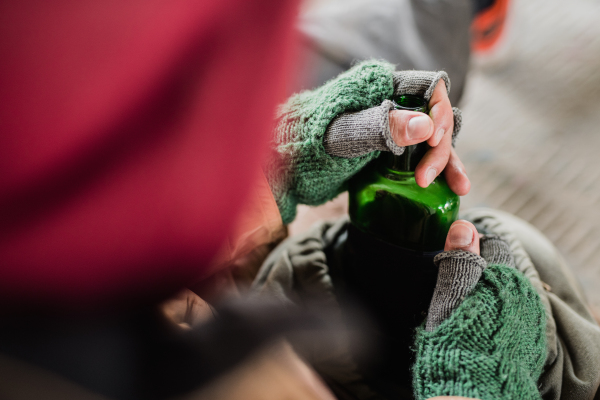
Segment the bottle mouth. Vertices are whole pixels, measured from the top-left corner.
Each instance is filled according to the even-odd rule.
[[[416,95],[405,94],[403,95],[396,96],[392,99],[395,104],[395,108],[404,110],[426,112],[427,104],[424,98]]]

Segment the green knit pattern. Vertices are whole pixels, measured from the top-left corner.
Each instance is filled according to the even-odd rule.
[[[295,218],[297,204],[320,205],[334,198],[344,190],[346,182],[379,154],[378,150],[360,157],[349,159],[327,155],[323,145],[323,138],[327,128],[334,118],[343,113],[357,111],[380,105],[386,99],[390,99],[394,91],[393,78],[394,65],[381,61],[367,61],[359,64],[320,87],[314,90],[302,92],[293,96],[280,108],[275,132],[275,145],[276,153],[271,157],[265,171],[283,220],[287,224]]]
[[[516,269],[501,265],[491,265],[485,270],[481,279],[475,288],[451,316],[431,333],[421,329],[417,332],[416,342],[417,360],[413,368],[413,383],[416,399],[426,399],[437,396],[461,396],[485,400],[542,399],[537,386],[546,357],[546,318],[544,308],[538,295],[528,279]]]

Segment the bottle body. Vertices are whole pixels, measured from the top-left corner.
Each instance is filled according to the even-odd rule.
[[[439,176],[426,188],[422,188],[416,183],[414,171],[399,171],[393,164],[399,160],[392,153],[383,153],[377,160],[351,180],[349,187],[349,210],[351,222],[360,230],[391,244],[407,249],[420,252],[430,252],[443,250],[446,237],[451,224],[457,219],[460,199],[449,187],[443,176]]]
[[[430,147],[425,143],[406,147],[403,155],[397,156],[389,152],[384,152],[348,182],[350,224],[343,247],[342,276],[347,292],[361,303],[373,319],[378,332],[377,340],[383,350],[378,366],[370,374],[389,394],[389,398],[410,398],[412,380],[411,367],[415,362],[413,349],[415,329],[424,322],[436,286],[438,271],[433,261],[435,255],[443,250],[448,230],[457,217],[460,202],[459,198],[448,186],[443,176],[439,176],[426,189],[418,186],[415,179],[415,168]],[[399,109],[426,112],[427,108],[424,99],[414,96],[406,95],[395,99]]]
[[[377,341],[384,350],[375,369],[371,374],[381,381],[384,388],[393,388],[390,398],[402,398],[398,393],[412,393],[412,381],[411,366],[415,363],[413,350],[415,329],[424,323],[436,285],[438,270],[433,261],[435,255],[443,250],[449,228],[458,215],[459,197],[451,191],[443,177],[438,177],[425,189],[416,184],[414,171],[403,171],[399,164],[406,164],[408,159],[395,156],[391,153],[384,153],[349,182],[349,212],[351,221],[344,246],[343,277],[347,290],[365,309],[372,318],[378,331]]]

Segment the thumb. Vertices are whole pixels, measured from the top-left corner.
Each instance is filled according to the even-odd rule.
[[[445,251],[456,250],[464,250],[480,255],[479,235],[474,225],[466,220],[457,220],[450,227],[446,240],[444,249]]]
[[[396,144],[401,147],[412,145],[426,141],[432,136],[434,129],[433,120],[426,114],[418,112],[402,110],[392,110],[389,114],[389,123],[391,136]]]

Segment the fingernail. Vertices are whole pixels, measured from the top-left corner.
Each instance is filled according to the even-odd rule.
[[[428,187],[430,185],[437,176],[437,171],[435,168],[431,167],[427,170],[426,176],[427,184]]]
[[[439,143],[444,135],[445,133],[445,129],[442,128],[438,130],[436,134],[436,143]]]
[[[456,224],[451,226],[448,236],[449,238],[450,244],[454,247],[460,248],[468,246],[472,243],[473,239],[473,233],[471,229],[464,225],[460,224]]]
[[[421,116],[410,118],[407,129],[407,134],[409,138],[415,140],[425,138],[429,132],[430,122],[431,124],[431,120],[428,116],[425,115]]]

